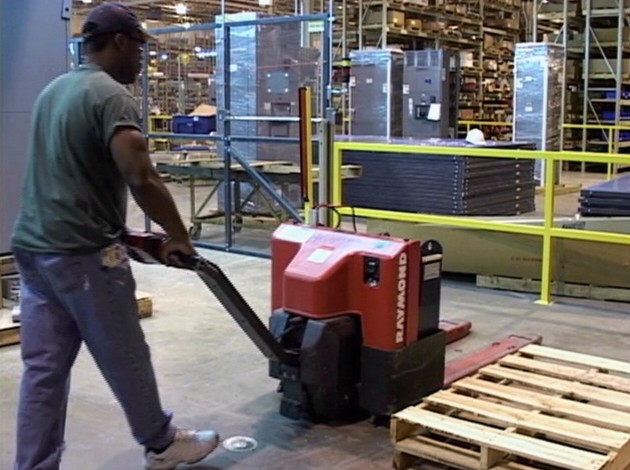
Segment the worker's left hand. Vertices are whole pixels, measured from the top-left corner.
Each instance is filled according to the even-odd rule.
[[[197,253],[192,243],[191,239],[187,237],[184,239],[168,239],[162,244],[161,251],[161,261],[168,265],[179,267],[186,267],[185,260],[186,257],[197,256]]]

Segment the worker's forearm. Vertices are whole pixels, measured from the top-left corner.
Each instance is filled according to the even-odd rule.
[[[157,175],[145,179],[142,183],[130,186],[131,191],[136,201],[140,207],[150,218],[161,226],[171,238],[178,239],[184,239],[188,237],[186,229],[182,221],[172,196]]]

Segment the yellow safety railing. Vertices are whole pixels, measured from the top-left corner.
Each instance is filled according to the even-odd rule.
[[[544,226],[525,226],[515,223],[473,219],[468,217],[439,215],[381,210],[354,207],[355,215],[361,217],[419,223],[433,223],[468,228],[538,236],[543,238],[540,304],[551,304],[552,262],[552,239],[559,238],[630,245],[630,235],[588,230],[582,230],[554,227],[555,184],[556,161],[588,161],[596,163],[630,163],[630,155],[587,152],[569,152],[480,148],[471,147],[459,148],[420,146],[407,144],[354,142],[338,141],[334,146],[332,167],[333,173],[333,204],[342,205],[342,190],[341,173],[342,155],[343,151],[385,152],[403,154],[461,155],[467,157],[541,159],[546,161],[544,177]],[[352,215],[352,210],[340,207],[339,212],[343,215]]]
[[[630,131],[630,125],[622,126],[624,125],[610,124],[576,124],[566,123],[561,126],[565,129],[576,129],[584,131],[589,130],[599,130],[607,132],[608,139],[607,140],[607,154],[614,154],[614,147],[615,139],[613,135],[615,131],[627,130]],[[613,172],[613,162],[607,162],[607,179],[612,178]]]

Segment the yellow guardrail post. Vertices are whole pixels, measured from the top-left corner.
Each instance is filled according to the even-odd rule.
[[[538,303],[547,304],[551,304],[551,292],[553,256],[552,243],[553,243],[552,234],[555,206],[555,173],[556,167],[554,158],[545,157],[545,172],[544,176],[545,180],[544,197],[543,245],[541,283],[541,296]]]
[[[613,153],[613,134],[614,130],[610,127],[608,134],[608,153],[612,155]],[[607,163],[607,178],[609,181],[612,177],[612,162],[608,162],[610,163]]]
[[[312,93],[310,87],[301,87],[298,92],[299,100],[300,128],[300,143],[301,177],[303,188],[303,194],[302,195],[304,207],[304,218],[306,224],[310,223],[311,211],[313,204],[313,154],[312,149],[313,145],[312,134]]]
[[[337,144],[333,144],[332,161],[332,204],[337,205],[341,205],[342,201],[342,159],[341,155],[342,151]]]

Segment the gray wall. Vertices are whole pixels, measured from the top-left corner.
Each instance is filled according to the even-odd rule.
[[[62,0],[1,0],[0,5],[1,33],[0,76],[0,253],[10,252],[10,237],[19,204],[27,147],[31,107],[37,95],[48,82],[68,70],[67,47],[70,28],[69,16],[71,2]]]

